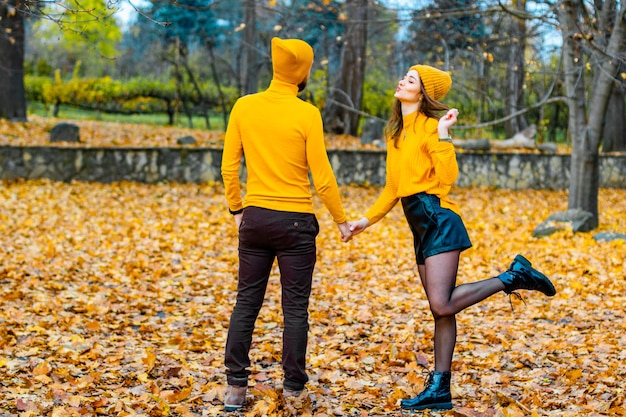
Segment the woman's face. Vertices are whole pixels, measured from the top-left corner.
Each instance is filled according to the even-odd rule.
[[[402,102],[410,102],[414,103],[418,102],[421,91],[421,83],[418,74],[416,70],[410,70],[398,83],[396,91],[394,95],[395,98]]]

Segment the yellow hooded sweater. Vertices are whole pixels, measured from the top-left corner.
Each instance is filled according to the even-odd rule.
[[[272,57],[274,69],[274,76],[267,90],[239,98],[232,109],[225,137],[221,170],[227,201],[230,209],[235,211],[244,207],[253,206],[282,211],[314,213],[310,180],[308,175],[310,171],[315,189],[336,223],[344,223],[346,219],[336,180],[326,152],[321,114],[315,106],[298,98],[298,84],[306,79],[312,64],[313,54],[311,47],[303,41],[273,38],[272,43]],[[239,174],[242,154],[245,158],[248,173],[246,194],[242,201]]]
[[[388,139],[387,144],[386,169],[386,184],[377,200],[366,215],[372,225],[385,216],[396,204],[400,198],[423,192],[438,196],[441,201],[441,206],[452,210],[460,215],[458,206],[448,198],[448,194],[458,175],[458,166],[453,144],[439,141],[437,126],[438,121],[421,113],[413,113],[403,116],[403,128],[396,149],[393,139]]]

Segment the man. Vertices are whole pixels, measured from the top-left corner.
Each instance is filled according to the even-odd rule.
[[[317,193],[339,227],[342,241],[348,241],[351,235],[339,194],[337,183],[325,149],[322,119],[317,107],[298,98],[297,94],[304,89],[309,78],[314,56],[311,46],[302,40],[273,38],[271,44],[273,76],[268,90],[239,98],[232,110],[226,133],[222,163],[222,173],[228,205],[239,231],[239,271],[237,300],[231,317],[225,352],[225,362],[228,386],[224,402],[225,410],[233,412],[245,404],[250,364],[249,353],[255,321],[261,308],[274,258],[278,260],[282,290],[282,304],[284,320],[282,364],[284,373],[283,394],[285,398],[301,396],[308,378],[305,368],[308,331],[308,307],[316,256],[316,239],[319,227],[313,208],[309,170]],[[247,191],[242,201],[239,173],[242,154],[245,158],[247,171]]]

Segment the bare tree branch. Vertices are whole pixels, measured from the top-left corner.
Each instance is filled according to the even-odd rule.
[[[136,13],[151,22],[163,27],[166,27],[171,25],[171,21],[158,21],[154,19],[143,11],[142,9],[136,6],[132,0],[127,0],[129,5],[134,9]]]
[[[473,125],[455,125],[454,128],[457,129],[473,129],[482,128],[499,124],[523,114],[529,111],[543,106],[554,102],[567,102],[566,97],[562,96],[558,96],[544,100],[531,106],[525,108],[511,114],[505,117],[486,122]]]
[[[502,3],[502,1],[498,0],[499,8],[506,13],[514,16],[520,19],[529,20],[538,20],[552,26],[556,26],[554,19],[551,19],[547,14],[537,15],[530,12],[523,11],[518,9],[512,8]]]

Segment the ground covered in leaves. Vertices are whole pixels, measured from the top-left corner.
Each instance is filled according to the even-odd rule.
[[[192,145],[183,145],[187,147],[215,147],[219,148],[223,147],[224,132],[213,130],[107,122],[88,120],[61,120],[56,118],[33,115],[29,115],[27,122],[11,122],[0,118],[0,145],[17,146],[44,146],[79,147],[181,147],[176,141],[181,137],[192,136],[197,141]],[[327,149],[332,150],[338,149],[345,150],[380,150],[382,145],[378,143],[361,143],[361,139],[353,136],[327,133],[325,136]],[[80,143],[62,142],[50,143],[50,132],[54,126],[61,122],[76,124],[80,130]],[[525,152],[535,153],[539,151],[532,149],[510,149],[504,150],[493,147],[492,152]],[[557,144],[557,153],[571,153],[570,147],[565,144]],[[458,148],[458,152],[466,151]]]
[[[225,386],[223,348],[236,289],[237,242],[234,221],[227,212],[221,184],[177,185],[58,183],[47,181],[0,181],[0,416],[221,416]],[[554,298],[523,291],[527,305],[500,293],[458,315],[459,336],[453,368],[453,411],[421,415],[472,416],[622,416],[625,412],[623,380],[626,376],[626,263],[625,241],[597,242],[591,233],[560,232],[544,239],[531,238],[532,229],[552,212],[566,209],[567,197],[564,191],[513,191],[476,188],[454,190],[453,198],[460,203],[474,247],[462,254],[458,283],[494,276],[506,269],[515,254],[522,253],[554,280],[558,293]],[[295,416],[400,416],[399,399],[415,395],[432,365],[432,321],[416,271],[409,232],[398,206],[382,221],[344,245],[327,212],[315,201],[321,229],[310,311],[309,392]],[[291,413],[280,397],[281,314],[278,272],[275,268],[258,322],[251,357],[254,363],[247,406],[233,416],[283,416]],[[626,189],[600,191],[600,231],[626,232]],[[351,218],[361,215],[374,200],[381,188],[344,186],[340,188]]]
[[[61,122],[76,124],[80,130],[80,143],[62,142],[56,142],[51,145],[67,147],[179,147],[177,139],[188,136],[193,137],[197,142],[190,147],[223,147],[224,131],[137,124],[132,124],[86,120],[62,120],[54,118],[30,115],[27,122],[11,122],[5,119],[0,119],[0,145],[19,146],[50,146],[50,132],[54,126]],[[359,138],[346,135],[329,134],[326,136],[328,149],[375,149],[375,145],[361,145]]]

